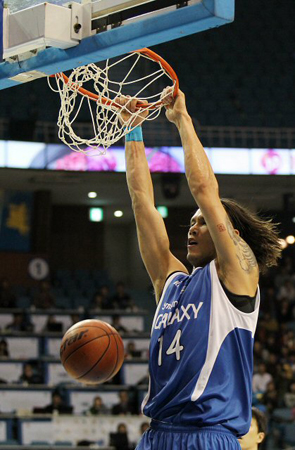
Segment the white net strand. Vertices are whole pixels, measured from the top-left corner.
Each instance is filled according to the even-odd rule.
[[[52,87],[49,79],[49,85],[52,90],[60,94],[61,106],[57,122],[59,139],[76,152],[88,153],[96,150],[98,154],[104,154],[109,147],[118,141],[131,130],[135,128],[133,124],[138,117],[142,117],[142,113],[148,109],[149,114],[144,120],[153,120],[159,116],[163,105],[162,101],[162,89],[156,93],[150,92],[153,88],[159,90],[159,79],[164,76],[173,81],[171,77],[165,70],[160,62],[156,63],[156,71],[130,79],[136,74],[137,65],[142,58],[149,60],[155,65],[155,61],[148,56],[141,53],[133,53],[125,56],[118,61],[111,63],[107,60],[103,69],[94,64],[79,67],[73,70],[67,82],[62,74],[55,74],[56,89]],[[74,130],[74,124],[85,104],[88,107],[93,130],[93,137],[85,138],[78,136]],[[126,94],[132,90],[136,92],[128,96],[131,102],[134,98],[139,102],[136,111],[130,114],[129,119],[124,123],[120,123],[120,113],[124,107],[128,111],[128,105],[119,108],[115,99]],[[135,59],[124,75],[122,81],[117,81],[111,77],[111,71],[115,66],[115,71],[119,72],[118,64],[125,64],[127,59],[134,57]],[[82,95],[79,91],[85,84],[92,82],[91,89],[97,98],[92,97],[85,91]],[[139,104],[144,101],[150,102],[148,107]]]

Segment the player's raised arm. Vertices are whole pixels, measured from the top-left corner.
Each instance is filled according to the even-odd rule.
[[[239,236],[239,231],[235,230],[220,199],[218,182],[202,145],[198,138],[191,119],[186,109],[184,93],[179,92],[178,96],[166,108],[166,117],[177,126],[183,146],[185,161],[185,170],[190,190],[201,211],[205,223],[208,228],[215,247],[218,273],[221,280],[225,283],[227,288],[236,294],[253,296],[256,292],[259,272],[255,255],[247,243]],[[197,241],[197,233],[195,223],[192,223],[191,232],[191,239]]]
[[[184,265],[174,257],[170,250],[170,245],[164,222],[155,205],[152,181],[145,153],[145,149],[142,137],[142,131],[140,125],[126,136],[126,166],[127,182],[136,223],[139,246],[142,258],[153,284],[158,301],[167,277],[171,272],[178,271],[188,272]],[[132,112],[136,106],[136,100],[131,102],[128,107]],[[140,124],[140,117],[134,124]],[[124,103],[125,99],[116,100]]]

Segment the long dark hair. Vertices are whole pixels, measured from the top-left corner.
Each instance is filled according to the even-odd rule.
[[[265,273],[269,267],[276,266],[278,263],[278,259],[281,258],[282,249],[280,243],[278,224],[273,222],[272,219],[264,219],[251,211],[234,200],[230,199],[222,198],[221,201],[227,213],[234,228],[238,230],[242,239],[249,245],[255,256],[261,273]]]

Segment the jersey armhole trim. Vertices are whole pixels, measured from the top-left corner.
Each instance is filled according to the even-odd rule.
[[[151,332],[154,328],[155,320],[164,298],[166,290],[175,277],[179,274],[183,274],[187,276],[189,275],[184,272],[180,271],[174,271],[176,272],[172,272],[168,275],[164,284],[164,286],[158,302],[151,330]]]
[[[185,273],[187,272],[178,271],[174,271],[170,273],[166,278],[164,284],[164,286],[161,292],[159,297],[159,301],[158,304],[160,303],[163,293],[165,289],[166,284],[170,277],[175,274],[182,274],[189,275]]]

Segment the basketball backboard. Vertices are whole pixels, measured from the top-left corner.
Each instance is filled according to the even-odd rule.
[[[173,0],[84,0],[69,2],[62,0],[53,0],[45,2],[34,0],[9,0],[4,3],[9,7],[4,9],[3,50],[3,61],[0,65],[0,90],[36,79],[80,66],[118,56],[140,48],[152,46],[232,22],[234,18],[234,0],[191,0],[185,1]]]

